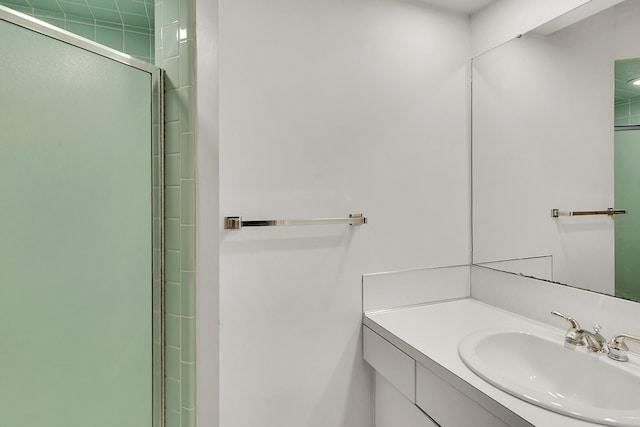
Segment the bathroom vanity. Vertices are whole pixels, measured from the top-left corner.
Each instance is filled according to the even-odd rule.
[[[629,363],[609,360],[606,354],[591,353],[583,346],[573,350],[564,348],[567,325],[549,312],[556,309],[575,316],[587,329],[594,317],[605,326],[603,333],[608,339],[619,333],[633,333],[638,331],[619,330],[624,327],[636,327],[631,320],[639,315],[637,304],[601,295],[472,266],[470,273],[468,294],[458,298],[438,301],[423,301],[417,304],[367,311],[363,317],[363,358],[376,370],[376,427],[397,425],[398,417],[410,420],[401,422],[403,427],[462,426],[486,427],[509,426],[549,426],[640,425],[640,401],[634,387],[640,387],[640,358],[631,351]],[[526,392],[518,398],[501,384],[492,385],[491,378],[484,379],[467,366],[474,355],[467,354],[466,365],[459,353],[474,348],[486,339],[484,357],[492,372],[509,380],[524,366],[536,365],[542,372],[541,378],[530,377],[533,390],[548,381],[560,386],[538,395]],[[628,389],[615,396],[610,372],[616,373]],[[424,281],[424,286],[430,289],[446,286],[440,279],[435,282]],[[553,390],[577,390],[575,394],[553,396]],[[530,402],[545,401],[545,395],[553,411]],[[501,345],[511,346],[507,355],[500,353]],[[601,423],[585,420],[592,416],[605,420]],[[571,402],[577,399],[579,407],[571,407]],[[577,415],[587,408],[588,416]],[[574,416],[562,414],[574,410]],[[528,377],[522,382],[528,387]]]

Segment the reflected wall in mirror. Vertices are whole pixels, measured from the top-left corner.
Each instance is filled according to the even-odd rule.
[[[614,185],[615,203],[628,209],[629,214],[616,219],[615,226],[615,292],[617,296],[640,300],[640,264],[637,259],[640,252],[640,199],[638,192],[640,185],[640,125],[640,66],[640,57],[615,61],[615,125],[614,148]]]
[[[636,126],[640,125],[640,58],[629,58],[615,61],[615,122],[616,130],[623,130],[627,126]]]
[[[640,162],[640,150],[632,151],[635,145],[628,141],[637,131],[614,132],[614,126],[623,114],[622,100],[614,97],[617,63],[627,65],[634,62],[626,59],[640,57],[640,47],[636,44],[640,36],[640,2],[627,1],[547,36],[531,32],[473,59],[473,263],[490,263],[492,267],[564,283],[599,292],[640,300],[640,270],[634,271],[640,251],[640,230],[631,225],[640,214],[640,195],[634,194],[640,183],[640,178],[630,177],[625,171],[639,169],[633,162]],[[565,211],[601,211],[609,208],[628,209],[628,214],[618,216],[600,215],[551,217],[553,207]],[[627,118],[640,115],[638,99],[627,99]],[[533,257],[535,266],[532,270],[528,262],[510,261]],[[616,278],[627,277],[625,285],[618,285]]]

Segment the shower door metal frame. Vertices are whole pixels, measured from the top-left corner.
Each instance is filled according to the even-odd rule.
[[[152,411],[153,427],[165,427],[165,279],[164,256],[165,251],[164,238],[164,75],[162,69],[131,56],[74,34],[42,21],[0,5],[0,19],[13,24],[131,67],[149,74],[151,83],[151,108],[152,122],[149,124],[151,128],[151,178],[152,188],[150,188],[152,211],[152,241],[149,249],[152,253],[152,313],[152,336],[149,341],[152,346],[152,408],[148,408]]]

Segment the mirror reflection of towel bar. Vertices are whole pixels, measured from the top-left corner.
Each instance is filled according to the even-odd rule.
[[[225,217],[224,226],[225,229],[240,229],[244,227],[259,227],[278,226],[301,225],[314,225],[337,224],[360,225],[367,223],[367,218],[363,216],[363,214],[358,213],[356,214],[350,214],[348,218],[326,218],[304,219],[288,219],[266,220],[259,220],[245,221],[240,216]]]
[[[608,215],[610,216],[623,214],[627,214],[627,210],[623,209],[618,209],[608,208],[607,210],[595,211],[561,211],[558,209],[551,209],[551,217],[556,218],[562,216],[576,216],[599,215]]]

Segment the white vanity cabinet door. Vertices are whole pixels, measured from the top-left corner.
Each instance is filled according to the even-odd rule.
[[[383,376],[414,404],[415,402],[415,361],[406,354],[367,327],[363,325],[363,358],[367,362],[379,373]]]
[[[416,364],[416,404],[442,427],[509,427],[504,422],[482,407],[435,374],[420,364]]]
[[[416,405],[411,402],[404,396],[388,381],[383,376],[376,372],[375,375],[375,427],[440,427],[420,410]]]

